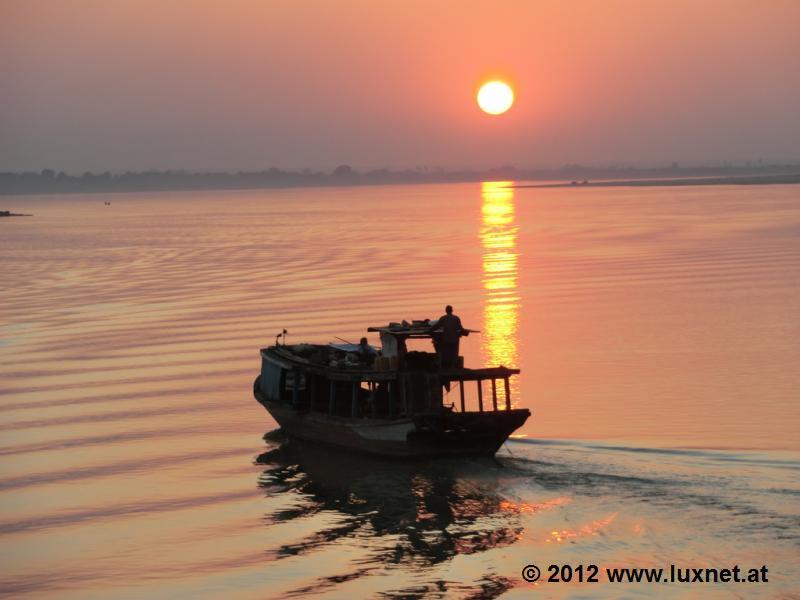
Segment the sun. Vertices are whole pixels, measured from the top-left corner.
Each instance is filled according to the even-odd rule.
[[[477,105],[486,113],[492,115],[499,115],[504,113],[510,109],[514,101],[514,93],[511,87],[504,82],[497,80],[490,81],[482,85],[477,94]]]

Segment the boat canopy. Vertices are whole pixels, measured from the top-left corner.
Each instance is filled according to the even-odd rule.
[[[328,345],[336,350],[344,352],[348,352],[352,353],[359,352],[361,348],[360,344],[346,343],[331,343]],[[373,346],[368,344],[367,346],[374,351],[378,350]]]

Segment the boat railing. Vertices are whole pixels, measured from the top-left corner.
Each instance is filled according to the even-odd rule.
[[[349,378],[341,377],[328,378],[318,376],[310,378],[310,394],[312,398],[317,396],[316,388],[321,385],[327,385],[327,400],[324,410],[330,416],[343,416],[349,418],[380,418],[406,416],[437,411],[446,407],[442,395],[442,385],[456,383],[459,389],[459,413],[471,412],[508,411],[512,409],[510,382],[510,377],[519,373],[518,369],[498,367],[481,369],[457,369],[434,372],[422,372],[408,371],[395,373],[395,377],[387,378],[385,373],[362,372]],[[465,386],[474,381],[477,389],[477,410],[468,410]],[[491,384],[491,395],[484,401],[484,384],[488,380]],[[302,405],[297,389],[293,389],[293,402],[298,407]],[[349,410],[343,408],[349,402]]]
[[[512,406],[511,402],[510,377],[520,373],[520,369],[512,369],[501,366],[492,368],[474,369],[453,369],[440,371],[440,377],[442,381],[451,384],[455,382],[458,383],[461,412],[466,412],[466,405],[464,383],[470,381],[475,381],[477,390],[478,412],[484,412],[483,381],[491,380],[491,410],[499,411],[497,383],[499,379],[503,382],[504,400],[504,410],[511,410]]]
[[[369,369],[335,369],[301,360],[279,360],[294,358],[280,348],[277,353],[273,350],[286,374],[282,384],[286,395],[278,393],[297,409],[326,413],[332,417],[357,418],[398,418],[456,408],[455,404],[446,406],[442,392],[443,385],[449,389],[454,382],[459,388],[459,413],[512,410],[510,378],[521,371],[503,366],[477,369],[461,368],[426,370],[407,370],[377,371]],[[474,381],[477,389],[477,410],[468,410],[465,386]],[[487,380],[491,382],[491,397],[484,399],[484,384]],[[502,386],[502,395],[497,388]]]

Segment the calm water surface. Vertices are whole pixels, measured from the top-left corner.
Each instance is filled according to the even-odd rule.
[[[2,208],[36,215],[0,221],[0,593],[11,596],[74,598],[211,597],[443,597],[466,598],[667,596],[786,597],[800,590],[800,186],[521,189],[489,184],[19,198],[5,197]],[[391,463],[261,439],[275,424],[252,398],[250,385],[259,368],[258,349],[287,327],[290,342],[360,338],[367,327],[394,320],[437,317],[449,302],[467,325],[482,330],[461,343],[468,364],[514,364],[524,371],[512,391],[514,403],[531,408],[534,416],[494,460]],[[615,566],[770,567],[769,585],[526,584],[519,572],[526,563]]]

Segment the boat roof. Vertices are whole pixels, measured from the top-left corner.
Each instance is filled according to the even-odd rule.
[[[328,345],[336,350],[347,352],[359,352],[362,348],[360,344],[346,343],[329,343]],[[377,348],[367,343],[367,347],[376,352]]]
[[[311,349],[330,349],[331,345],[301,344],[289,346],[273,346],[261,349],[262,356],[270,355],[273,361],[277,360],[282,367],[288,369],[295,365],[300,365],[312,372],[326,377],[333,380],[358,381],[370,381],[393,380],[398,377],[398,369],[392,369],[380,371],[370,367],[355,365],[338,365],[334,367],[327,363],[318,362],[311,358],[307,358],[297,353],[297,349],[302,346]],[[442,381],[468,381],[506,378],[520,373],[519,369],[502,366],[476,369],[460,368],[440,369],[438,373]]]

